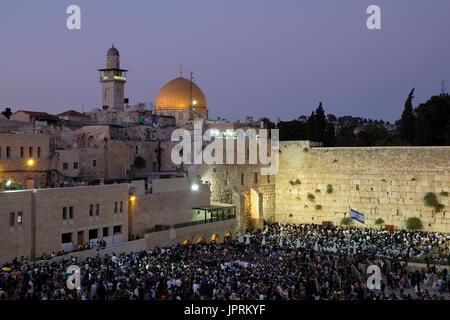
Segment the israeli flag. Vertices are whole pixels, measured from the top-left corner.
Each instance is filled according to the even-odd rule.
[[[365,218],[364,214],[360,213],[353,209],[350,209],[350,219],[356,220],[361,223],[364,224],[365,224]]]

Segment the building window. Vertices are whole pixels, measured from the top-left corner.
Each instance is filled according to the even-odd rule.
[[[29,157],[32,157],[33,155],[33,147],[29,147]]]
[[[114,226],[113,229],[113,233],[114,235],[119,234],[123,233],[122,232],[121,225],[117,225],[119,226]]]
[[[356,191],[359,191],[359,185],[357,183],[356,187]]]
[[[104,227],[103,230],[103,237],[108,237],[109,233],[109,228],[108,227]]]
[[[20,157],[23,158],[24,156],[24,147],[20,147]]]
[[[69,206],[69,219],[73,219],[74,211],[74,209],[72,205],[70,208]]]
[[[96,239],[98,239],[98,229],[91,229],[93,230],[89,230],[89,240]]]
[[[12,212],[10,214],[10,227],[14,227],[15,221],[15,214],[16,213]]]
[[[78,169],[78,162],[74,162],[73,164],[73,168],[76,169]]]
[[[62,216],[63,220],[66,220],[67,218],[67,207],[63,207],[62,212]]]
[[[254,173],[254,184],[257,184],[258,182],[258,174],[256,173]]]
[[[63,170],[68,170],[68,163],[63,163]]]
[[[72,233],[63,233],[61,236],[61,241],[63,244],[68,243],[72,243]]]
[[[96,204],[96,216],[99,216],[100,206],[99,204]]]
[[[120,201],[120,213],[124,212],[123,211],[123,201]]]
[[[22,213],[23,212],[19,211],[17,217],[17,223],[20,225],[22,225]]]
[[[2,147],[0,145],[0,160],[2,156]]]
[[[89,215],[91,218],[93,215],[94,205],[92,204],[90,204]]]
[[[267,183],[270,183],[270,175],[267,175]]]
[[[41,147],[38,147],[37,150],[37,157],[40,158],[41,156]]]
[[[241,186],[245,185],[244,184],[244,175],[242,172],[241,177]]]
[[[9,159],[10,158],[11,148],[12,147],[7,146],[6,149],[6,158]]]
[[[117,200],[114,205],[114,213],[117,213],[118,205]]]
[[[93,163],[93,167],[96,167],[97,162],[96,161],[94,158]]]

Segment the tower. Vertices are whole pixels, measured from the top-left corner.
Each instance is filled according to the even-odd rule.
[[[126,74],[128,70],[120,69],[120,55],[118,50],[113,46],[107,51],[106,60],[106,69],[97,69],[100,73],[100,81],[102,88],[102,107],[112,111],[124,111],[124,89],[126,81]]]

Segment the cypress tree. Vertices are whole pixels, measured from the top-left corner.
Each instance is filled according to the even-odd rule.
[[[412,101],[414,97],[414,87],[409,94],[404,106],[404,110],[401,117],[400,130],[400,137],[404,140],[410,144],[413,144],[414,140],[415,132],[415,116],[413,110]]]

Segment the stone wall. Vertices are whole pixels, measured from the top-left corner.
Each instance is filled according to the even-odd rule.
[[[158,193],[146,194],[143,191],[143,185],[135,190],[136,199],[132,205],[130,214],[131,220],[130,226],[132,234],[143,237],[146,229],[152,228],[156,225],[170,225],[194,221],[193,208],[210,205],[210,198],[209,185],[203,184],[199,184],[199,189],[196,191],[191,190],[191,183],[186,183],[186,179],[183,178],[179,179],[164,179],[160,184],[165,186]],[[174,185],[172,189],[177,191],[170,191],[170,184]],[[179,185],[184,186],[184,189],[180,189]]]
[[[263,199],[262,209],[264,217],[274,217],[275,213],[275,176],[262,176],[260,173],[261,165],[252,165],[248,164],[234,165],[223,165],[201,165],[197,166],[193,165],[188,169],[190,177],[196,177],[211,184],[211,201],[239,205],[234,199],[233,192],[237,192],[241,193],[244,199],[244,210],[241,214],[246,226],[248,226],[248,222],[252,220],[252,204],[257,203],[252,200],[251,188],[256,188],[261,195]],[[254,175],[257,174],[256,181]]]
[[[450,147],[369,147],[347,148],[310,148],[308,142],[280,142],[280,167],[276,179],[276,196],[275,221],[301,223],[322,223],[322,221],[330,221],[337,225],[348,212],[350,207],[366,215],[366,227],[375,227],[375,220],[381,217],[386,225],[393,225],[398,229],[404,228],[406,219],[410,217],[420,217],[426,230],[450,232],[449,197],[439,193],[450,191]],[[433,192],[445,207],[442,212],[433,213],[433,209],[424,205],[423,197],[429,192]],[[327,193],[327,185],[332,187],[332,193]],[[308,194],[314,195],[315,200],[308,199]],[[364,226],[356,222],[352,222],[353,225]]]

